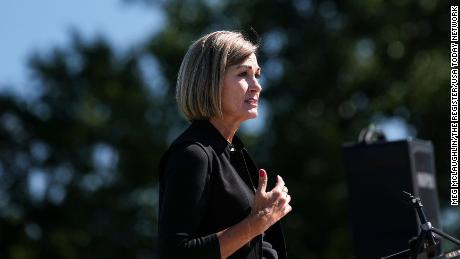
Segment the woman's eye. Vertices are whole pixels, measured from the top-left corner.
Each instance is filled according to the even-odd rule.
[[[247,74],[246,70],[245,72],[240,73],[239,76],[246,76]]]

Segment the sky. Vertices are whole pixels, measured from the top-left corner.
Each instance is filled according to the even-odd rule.
[[[139,4],[128,4],[120,0],[45,0],[37,1],[15,0],[1,0],[0,8],[0,92],[6,92],[25,97],[30,90],[27,81],[27,58],[34,52],[45,53],[55,47],[65,47],[69,42],[71,30],[76,30],[85,39],[90,40],[99,36],[107,38],[118,51],[122,51],[142,42],[162,27],[164,20],[161,10]]]

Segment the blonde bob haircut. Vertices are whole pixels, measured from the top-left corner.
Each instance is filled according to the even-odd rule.
[[[240,32],[226,31],[217,31],[206,35],[195,41],[189,48],[183,60],[179,70],[176,88],[176,98],[179,108],[189,121],[204,119],[208,119],[215,116],[222,117],[221,100],[221,95],[224,79],[224,75],[227,68],[241,63],[251,55],[256,53],[258,46],[252,43],[243,36]]]

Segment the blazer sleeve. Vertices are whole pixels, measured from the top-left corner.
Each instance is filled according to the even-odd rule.
[[[265,240],[263,240],[262,243],[262,259],[278,259],[278,255],[276,250],[274,249],[270,243]],[[265,237],[265,234],[264,235]]]
[[[208,198],[207,192],[210,176],[209,157],[203,148],[197,144],[190,144],[177,147],[170,151],[168,156],[163,165],[163,176],[160,180],[160,204],[159,227],[160,258],[220,258],[220,248],[218,239],[216,233],[211,233],[207,235],[197,235],[199,227],[203,222],[203,217]]]

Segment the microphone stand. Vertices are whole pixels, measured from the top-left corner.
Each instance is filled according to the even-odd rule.
[[[431,250],[429,256],[433,257],[432,253],[434,248],[439,242],[436,242],[436,239],[433,233],[435,233],[440,236],[460,246],[460,241],[449,235],[437,229],[432,226],[431,222],[428,221],[422,208],[423,206],[419,197],[416,197],[408,192],[402,191],[408,197],[418,216],[420,221],[420,225],[421,231],[417,237],[413,242],[416,242],[414,246],[410,243],[410,249],[404,250],[386,257],[382,257],[381,259],[385,259],[406,258],[410,256],[410,259],[417,259],[418,254],[421,252],[422,248],[425,248]],[[427,247],[421,247],[425,242],[429,243]]]

